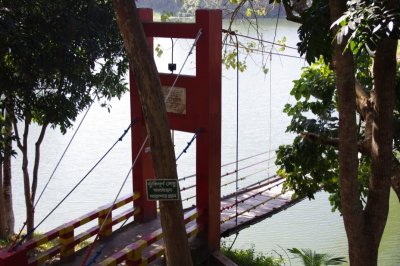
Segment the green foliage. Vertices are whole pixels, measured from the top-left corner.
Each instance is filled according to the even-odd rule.
[[[284,145],[280,146],[277,152],[276,164],[280,166],[278,173],[286,178],[284,188],[294,190],[297,196],[304,197],[313,198],[315,193],[321,189],[323,189],[331,194],[330,198],[333,209],[340,208],[340,195],[338,175],[338,157],[336,144],[327,145],[327,143],[338,138],[338,119],[336,109],[337,105],[335,87],[335,74],[321,59],[314,64],[304,68],[300,79],[294,81],[294,86],[291,93],[295,98],[297,102],[292,105],[286,103],[284,111],[288,116],[292,117],[290,125],[287,127],[287,131],[298,134],[291,145]],[[369,173],[369,161],[365,156],[360,157],[359,180],[362,185],[360,188],[360,199],[366,198],[367,193],[367,188]],[[359,75],[366,81],[370,80],[368,74],[361,74],[361,69]],[[318,141],[309,141],[314,136],[309,133],[318,135]]]
[[[346,262],[345,258],[343,257],[333,257],[333,256],[329,254],[325,254],[317,253],[316,252],[309,249],[301,249],[293,248],[287,250],[294,255],[302,261],[304,266],[314,266],[341,265],[341,264]]]
[[[330,62],[332,58],[333,50],[331,43],[333,38],[330,31],[330,24],[329,19],[330,15],[329,4],[329,0],[321,0],[317,1],[312,1],[311,7],[301,14],[301,25],[298,30],[298,33],[300,41],[297,45],[300,54],[305,56],[308,63],[312,63],[320,59],[321,55],[324,58],[325,62]]]
[[[163,12],[161,15],[161,22],[166,22],[175,14],[172,12]]]
[[[394,10],[386,8],[386,1],[372,1],[352,0],[347,2],[348,10],[338,20],[334,22],[332,26],[339,26],[341,27],[336,36],[338,43],[342,43],[344,36],[350,35],[346,47],[351,49],[354,54],[358,54],[361,50],[365,49],[370,55],[373,55],[380,40],[386,37],[400,39],[400,9]]]
[[[160,44],[157,44],[157,46],[155,48],[156,53],[157,57],[161,57],[163,53],[163,50]]]
[[[115,20],[111,1],[89,0],[70,1],[56,0],[52,1],[40,0],[34,2],[25,0],[21,1],[3,1],[0,10],[0,37],[2,41],[0,45],[0,94],[5,95],[16,117],[21,120],[27,119],[40,124],[48,123],[54,127],[58,125],[63,133],[70,127],[80,111],[84,110],[93,100],[101,100],[104,106],[114,96],[120,97],[127,89],[123,77],[127,69],[127,61],[123,59],[122,41]]]
[[[226,50],[224,50],[222,61],[222,64],[225,65],[226,69],[230,69],[230,68],[234,69],[238,68],[240,72],[244,72],[247,68],[246,62],[245,60],[237,62],[237,51],[235,50],[230,51]]]
[[[261,253],[256,253],[253,245],[251,248],[243,250],[239,249],[228,249],[223,242],[221,249],[222,253],[229,258],[234,262],[240,266],[280,266],[283,262],[283,258],[275,258],[266,256]]]
[[[279,49],[277,49],[281,52],[285,51],[286,47],[286,43],[287,39],[285,35],[282,39],[277,41],[278,44],[281,45]]]

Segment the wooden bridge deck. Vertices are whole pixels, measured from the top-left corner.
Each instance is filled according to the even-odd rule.
[[[282,193],[283,178],[276,178],[269,181],[243,190],[238,193],[227,196],[221,199],[221,236],[226,237],[263,220],[299,202],[299,199],[292,199],[293,192],[289,191]],[[91,257],[100,250],[102,250],[96,260],[96,264],[103,261],[107,258],[115,255],[119,251],[123,250],[127,246],[140,239],[144,240],[160,229],[159,218],[144,224],[135,224],[134,222],[113,233],[112,237],[106,238],[97,242]],[[84,248],[67,260],[60,261],[55,264],[60,265],[71,266],[74,265],[81,265],[87,250]],[[147,246],[143,253],[149,256],[159,251],[162,246],[162,240],[159,240]],[[195,226],[195,220],[187,224],[187,228]],[[237,209],[235,203],[238,202]],[[194,210],[189,212],[196,212]]]

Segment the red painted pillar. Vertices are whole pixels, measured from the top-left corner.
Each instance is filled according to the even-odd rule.
[[[196,49],[196,78],[201,81],[202,96],[205,100],[198,110],[202,133],[198,136],[196,147],[197,151],[196,166],[196,201],[197,209],[202,213],[198,221],[203,230],[200,236],[206,239],[210,250],[218,250],[220,246],[220,194],[221,184],[220,180],[221,172],[221,69],[221,57],[222,37],[221,33],[222,25],[222,15],[220,10],[196,10],[196,23],[202,30],[202,34],[198,42]]]
[[[134,206],[140,208],[142,211],[133,218],[139,222],[144,222],[156,218],[157,214],[156,202],[147,200],[145,179],[154,178],[154,172],[150,150],[148,141],[145,143],[143,149],[141,150],[143,144],[147,136],[147,133],[142,111],[141,104],[133,74],[130,72],[130,89],[131,111],[131,117],[132,121],[137,120],[136,125],[131,129],[132,143],[132,163],[137,158],[135,166],[132,170],[133,186],[133,193],[140,193],[141,197],[134,202]],[[139,15],[143,23],[144,22],[153,22],[153,13],[152,9],[139,9]],[[149,45],[151,50],[153,49],[153,38],[148,38]]]
[[[144,23],[144,29],[152,46],[152,37],[177,38],[195,38],[200,29],[202,33],[196,45],[196,76],[189,76],[181,75],[174,86],[183,88],[186,92],[186,114],[168,113],[171,129],[195,133],[198,128],[202,130],[197,138],[196,165],[196,203],[200,216],[197,221],[202,230],[199,237],[205,240],[210,251],[218,250],[220,246],[220,189],[221,145],[221,88],[222,14],[221,10],[196,10],[196,23],[151,23],[150,10],[146,9],[139,12]],[[132,119],[139,118],[139,126],[135,127],[132,135],[133,157],[136,155],[146,136],[145,126],[142,115],[141,106],[135,83],[131,74],[131,101]],[[154,176],[150,153],[141,154],[135,167],[133,176],[134,190],[140,192],[145,198],[145,179]],[[143,221],[147,220],[147,217],[156,217],[155,202],[149,202],[142,198],[136,205],[142,206]],[[165,86],[172,86],[177,76],[174,74],[160,74],[161,83]]]
[[[28,261],[26,251],[24,248],[20,248],[15,251],[11,252],[6,248],[1,250],[0,251],[0,266],[10,266],[14,265],[17,266],[26,266],[28,265]]]

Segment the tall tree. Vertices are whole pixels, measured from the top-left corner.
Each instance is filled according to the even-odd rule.
[[[0,238],[7,239],[11,237],[14,233],[14,215],[12,201],[11,171],[12,142],[12,126],[10,113],[6,111],[8,109],[6,104],[3,101],[0,105],[2,112],[0,118],[0,214],[1,212],[0,221]]]
[[[176,162],[167,115],[161,84],[157,69],[146,39],[143,28],[138,15],[135,2],[131,0],[113,0],[117,21],[124,41],[130,64],[132,68],[138,87],[149,139],[155,174],[156,177],[163,178],[177,179]],[[182,205],[181,201],[160,201],[160,217],[164,240],[167,265],[185,266],[192,265],[192,262],[184,223]]]
[[[40,172],[39,168],[41,155],[40,148],[48,127],[59,127],[63,134],[71,126],[78,114],[96,100],[101,100],[103,105],[107,106],[107,102],[111,97],[119,96],[127,90],[123,77],[127,69],[127,61],[122,58],[122,42],[115,20],[111,1],[93,0],[65,1],[61,0],[49,1],[43,0],[33,1],[9,1],[3,0],[0,9],[0,60],[0,94],[7,105],[7,114],[13,126],[8,133],[15,141],[22,157],[22,171],[23,175],[27,222],[27,228],[29,232],[34,228],[34,207]],[[28,153],[31,148],[27,143],[32,122],[40,127],[40,134],[33,149],[35,157],[33,167],[29,169]],[[7,155],[5,151],[3,161],[7,163]],[[10,168],[3,164],[4,171]]]
[[[311,196],[322,186],[330,192],[334,191],[337,205],[341,209],[348,239],[350,261],[351,265],[377,265],[378,249],[387,219],[391,176],[393,188],[397,188],[398,168],[391,163],[398,160],[393,156],[393,143],[396,151],[398,147],[392,125],[397,124],[395,107],[396,69],[396,52],[399,24],[399,1],[351,1],[347,7],[345,1],[322,1],[315,1],[302,12],[299,21],[303,23],[299,30],[301,40],[300,51],[307,54],[306,58],[311,61],[323,56],[335,71],[334,79],[323,67],[317,71],[309,67],[308,71],[317,83],[308,88],[303,76],[293,92],[297,100],[306,99],[295,106],[287,106],[286,111],[294,118],[288,129],[302,134],[292,146],[281,147],[278,153],[278,163],[282,165],[281,172],[288,177],[288,187],[296,189],[300,194]],[[333,91],[330,86],[325,86],[326,90],[317,87],[336,79],[337,106],[339,113],[339,126],[332,115],[335,104]],[[332,34],[327,31],[329,24],[324,23],[320,14],[330,13],[332,23],[338,20]],[[302,113],[308,110],[315,114],[318,118],[307,118]],[[330,40],[337,35],[338,41],[333,44],[334,52],[332,57]],[[368,58],[359,54],[375,51],[374,58]],[[373,61],[374,65],[370,76],[368,63]],[[337,155],[334,148],[338,148],[338,161],[332,158]],[[338,162],[338,173],[332,170]],[[308,153],[314,162],[303,156]],[[322,81],[320,74],[330,79]],[[297,158],[301,150],[303,158]],[[361,120],[357,121],[357,111]],[[318,171],[325,168],[326,172]],[[289,1],[285,1],[290,8]]]

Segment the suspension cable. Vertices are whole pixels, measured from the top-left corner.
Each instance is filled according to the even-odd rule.
[[[297,59],[304,59],[304,57],[293,55],[284,54],[275,52],[267,51],[261,49],[253,48],[248,49],[248,48],[243,45],[238,46],[243,49],[249,50],[248,51],[248,53],[255,53],[257,52],[261,54],[276,55],[284,57],[292,58]],[[226,46],[235,47],[237,46],[235,44],[231,44],[227,43]]]
[[[185,153],[187,152],[188,148],[192,145],[193,141],[197,138],[198,134],[201,133],[201,129],[197,129],[191,140],[188,142],[186,146],[179,155],[176,159],[176,161]]]
[[[237,33],[235,34],[240,37],[249,39],[264,43],[272,44],[272,46],[279,46],[281,47],[290,49],[298,51],[297,50],[297,48],[292,46],[289,46],[285,44],[276,43],[275,40],[275,39],[271,42],[266,40],[250,36]],[[224,32],[228,32],[228,30],[223,30]],[[278,17],[279,19],[279,15],[278,13]]]
[[[176,83],[181,75],[183,69],[188,59],[193,52],[194,48],[196,45],[202,33],[202,29],[200,29],[195,37],[193,44],[184,61],[173,83],[168,89],[169,90],[164,100],[166,103],[171,94],[174,87],[175,87]],[[141,146],[137,155],[129,171],[129,172],[121,186],[116,198],[115,197],[114,203],[115,203],[126,182],[127,178],[128,178],[130,173],[135,165],[137,160],[145,145],[149,137],[148,135],[147,135]],[[86,253],[84,258],[81,264],[81,266],[89,266],[96,261],[92,260],[91,264],[86,264],[86,263],[90,256],[94,248],[96,242],[99,236],[99,232],[91,245]],[[106,217],[103,222],[99,231],[100,232],[105,223],[105,222],[111,213],[112,210],[110,209]]]
[[[87,116],[93,104],[93,102],[91,102],[88,107],[78,126],[67,145],[57,163],[46,183],[33,206],[32,210],[32,214],[34,214],[36,207],[54,176],[54,175],[68,150],[79,130],[82,124]],[[20,237],[22,233],[22,232],[27,224],[27,220],[25,220],[25,221],[14,241],[11,245],[12,249],[14,247]],[[99,87],[102,88],[104,85],[106,80],[109,76],[111,72],[108,72],[102,81]],[[124,46],[123,44],[118,52],[119,55],[123,50]]]
[[[78,126],[67,145],[62,154],[56,165],[49,178],[41,192],[34,205],[34,209],[35,209],[40,200],[48,186],[59,166],[69,148],[80,128],[85,119],[93,104],[93,102],[91,102],[88,107]],[[108,72],[102,81],[100,85],[100,89],[104,86],[106,79],[110,76],[110,72]],[[124,46],[122,45],[118,53],[119,55],[123,50]]]
[[[236,162],[235,166],[236,174],[236,192],[239,188],[239,178],[238,174],[239,158],[239,44],[237,35],[235,33],[236,43],[236,97],[237,95],[236,104],[236,159],[235,157]],[[237,218],[237,214],[236,216],[236,220],[235,221],[237,226],[238,221]],[[236,193],[235,201],[237,204],[237,195]],[[238,211],[236,207],[236,215]]]
[[[89,175],[101,162],[113,149],[118,143],[122,141],[125,136],[129,131],[131,129],[131,125],[136,123],[137,122],[136,118],[124,131],[123,133],[117,140],[105,153],[94,165],[80,180],[64,197],[43,219],[31,230],[18,241],[19,242],[10,249],[14,251],[17,247],[21,245],[24,240],[29,236],[34,233],[35,230],[53,213],[76,189]]]
[[[269,151],[271,151],[272,145],[272,54],[270,54],[270,58],[269,63],[270,67],[269,76],[270,74],[269,91]],[[281,5],[280,3],[278,10],[278,14],[275,26],[275,32],[274,30],[273,44],[275,41],[277,34],[278,24],[280,15]],[[272,45],[270,51],[271,53],[274,47],[274,44]],[[268,153],[268,158],[271,158],[271,152]],[[270,161],[268,161],[268,168],[270,164]],[[268,169],[268,176],[270,174]]]

